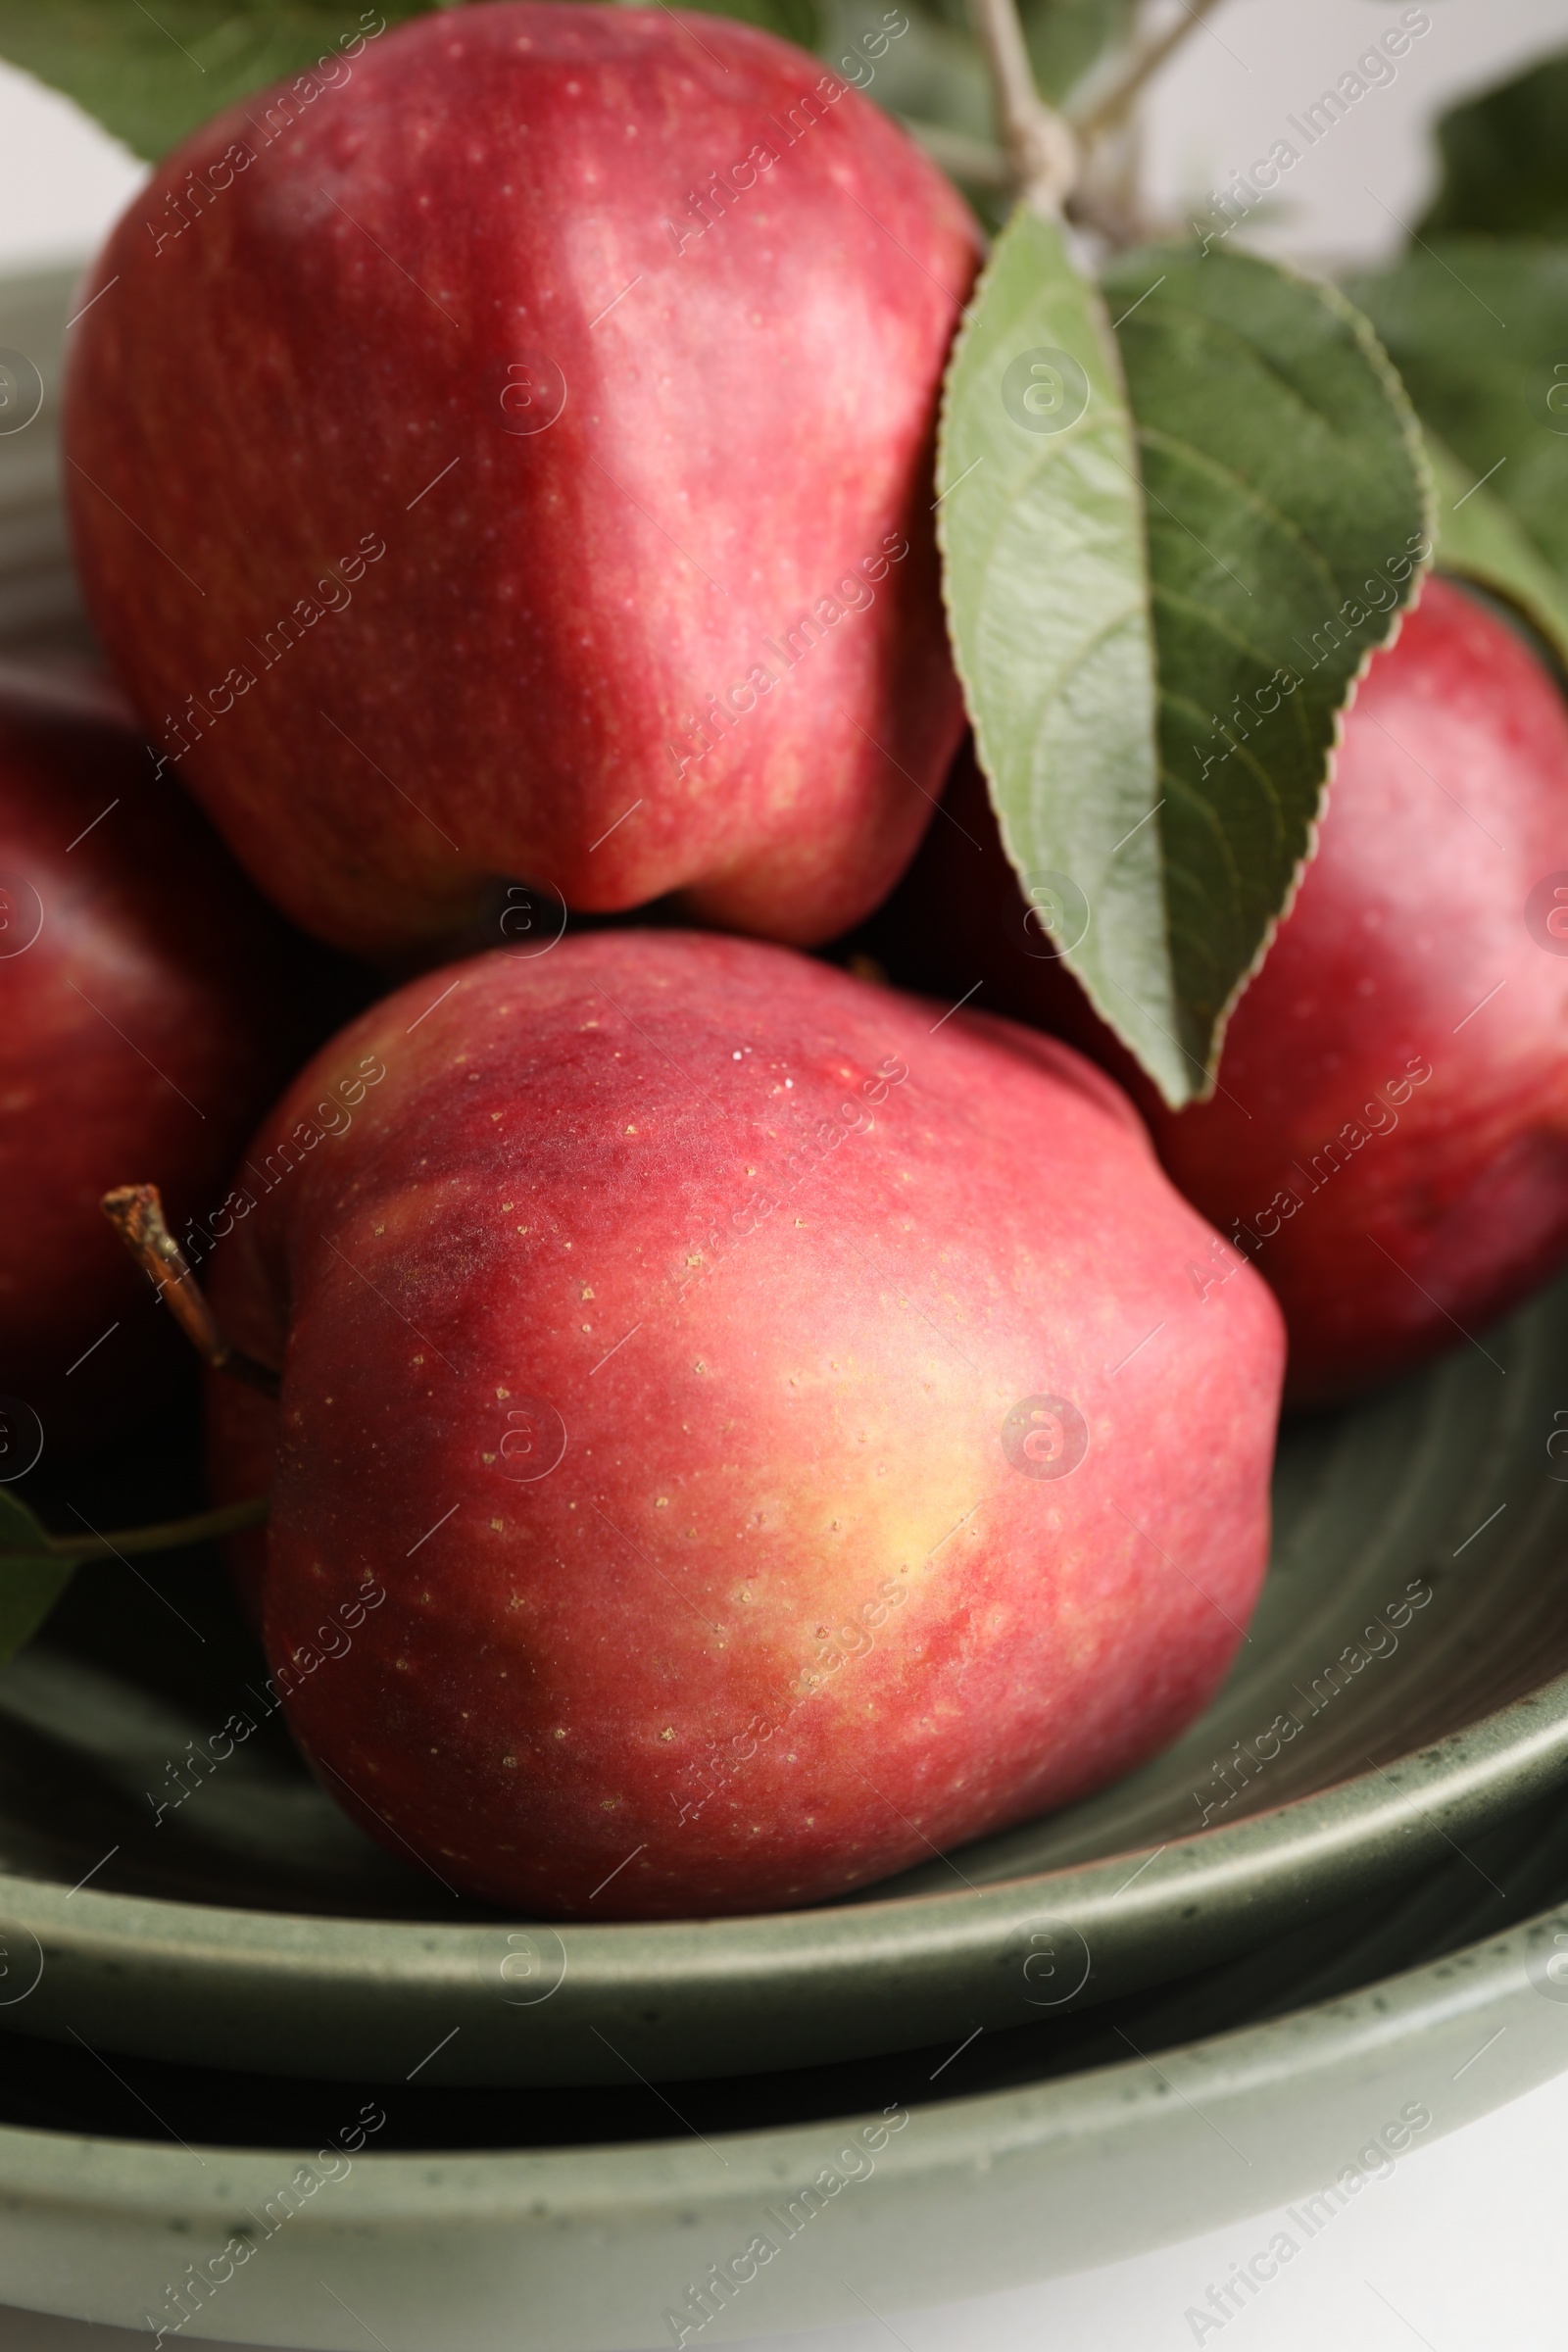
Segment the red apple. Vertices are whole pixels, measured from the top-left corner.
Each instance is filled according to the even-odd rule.
[[[39,1433],[52,1451],[138,1417],[184,1372],[184,1348],[98,1212],[103,1192],[150,1167],[167,1176],[172,1209],[200,1259],[212,1221],[222,1227],[230,1164],[262,1107],[321,1031],[308,1027],[299,1001],[302,950],[312,987],[320,985],[320,951],[291,938],[262,906],[198,815],[168,781],[154,783],[150,754],[116,697],[88,673],[25,674],[8,667],[0,678],[0,1391],[28,1408],[0,1433],[0,1476],[27,1467]]]
[[[293,1731],[322,1779],[369,1833],[463,1888],[536,1912],[602,1917],[735,1912],[819,1900],[1093,1789],[1169,1741],[1210,1696],[1231,1658],[1262,1576],[1282,1339],[1274,1300],[1244,1259],[1201,1298],[1190,1275],[1213,1238],[1164,1179],[1126,1099],[1070,1050],[991,1018],[952,1015],[784,951],[708,934],[599,932],[527,962],[499,952],[414,982],[349,1027],[291,1089],[251,1147],[251,1165],[281,1167],[319,1099],[383,1069],[344,1135],[301,1160],[217,1253],[214,1300],[233,1342],[282,1369],[281,1404],[215,1383],[212,1456],[221,1494],[271,1489],[264,1633]]]
[[[1172,1113],[1095,1016],[1020,898],[972,760],[965,761],[914,872],[883,918],[877,946],[889,963],[963,989],[983,976],[986,1002],[1067,1035],[1123,1078],[1144,1109],[1165,1166],[1187,1197],[1254,1259],[1284,1305],[1290,1343],[1287,1396],[1304,1404],[1342,1397],[1478,1335],[1568,1256],[1568,714],[1550,675],[1514,630],[1450,582],[1433,577],[1394,646],[1376,655],[1348,713],[1316,857],[1262,966],[1232,1016],[1212,1100]]]
[[[879,109],[805,54],[743,24],[666,10],[512,4],[431,15],[343,56],[331,86],[312,76],[226,112],[166,161],[121,221],[83,293],[66,404],[74,539],[93,618],[162,747],[267,892],[304,926],[380,956],[456,936],[500,875],[551,886],[583,910],[619,910],[673,892],[700,920],[804,943],[832,937],[878,903],[915,848],[962,725],[942,617],[931,515],[933,414],[948,348],[978,261],[973,223],[948,183]]]

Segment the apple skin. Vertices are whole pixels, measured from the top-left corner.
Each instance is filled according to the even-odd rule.
[[[189,1352],[98,1209],[103,1192],[125,1181],[158,1180],[175,1229],[221,1214],[232,1161],[263,1107],[322,1033],[321,1002],[331,1003],[326,957],[314,944],[290,935],[255,896],[200,815],[167,779],[154,784],[149,752],[118,694],[84,667],[0,671],[0,1391],[28,1404],[41,1420],[50,1456],[142,1416],[190,1380]]]
[[[405,958],[465,935],[498,875],[549,886],[585,911],[619,911],[672,893],[698,921],[807,944],[835,936],[879,902],[912,854],[962,729],[961,703],[947,650],[931,514],[935,405],[948,349],[977,266],[977,230],[955,191],[887,116],[799,50],[722,18],[591,6],[503,5],[433,14],[374,40],[283,129],[276,92],[224,113],[166,161],[118,225],[84,288],[65,404],[74,541],[93,620],[160,744],[266,892],[308,930],[378,959]],[[727,173],[707,227],[693,188]]]
[[[1063,1046],[985,1016],[954,1015],[780,949],[713,935],[622,931],[577,936],[530,962],[498,953],[427,975],[347,1028],[289,1093],[251,1150],[261,1165],[307,1102],[368,1058],[386,1069],[348,1132],[280,1184],[215,1257],[214,1301],[235,1341],[283,1369],[280,1406],[221,1380],[211,1384],[211,1467],[220,1495],[271,1486],[264,1638],[293,1732],[321,1780],[371,1835],[466,1890],[546,1915],[616,1918],[744,1912],[820,1900],[1095,1788],[1167,1743],[1213,1693],[1252,1606],[1267,1557],[1269,1479],[1284,1340],[1273,1298],[1243,1258],[1204,1299],[1191,1278],[1214,1238],[1162,1177],[1135,1112],[1105,1077]],[[1016,1468],[1002,1436],[1013,1407],[1046,1396],[1068,1404],[1029,1437],[1044,1471]]]
[[[892,973],[961,991],[983,975],[982,1002],[1073,1039],[1133,1092],[1172,1180],[1259,1267],[1282,1301],[1290,1337],[1287,1400],[1308,1406],[1348,1397],[1481,1332],[1550,1275],[1568,1254],[1568,939],[1550,950],[1543,910],[1526,920],[1536,886],[1568,867],[1568,713],[1548,671],[1510,626],[1447,579],[1431,577],[1396,643],[1375,656],[1347,716],[1316,856],[1261,967],[1232,1014],[1212,1099],[1175,1113],[1164,1104],[1059,962],[1041,959],[972,756],[961,756],[940,820],[907,882],[879,919],[872,944]]]

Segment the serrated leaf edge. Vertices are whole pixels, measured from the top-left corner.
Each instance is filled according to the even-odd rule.
[[[962,692],[976,758],[1004,849],[1016,877],[1022,870],[1009,836],[1008,820],[987,762],[980,724],[973,712],[974,701],[949,589],[950,567],[945,516],[939,502],[936,533],[941,559],[941,590],[951,656]],[[1118,345],[1100,287],[1082,271],[1078,272],[1106,369],[1118,392],[1130,429],[1126,437],[1130,473],[1142,503],[1146,496],[1136,425]],[[991,261],[989,254],[956,333],[944,377],[939,411],[935,473],[940,490],[947,470],[954,385],[987,289]],[[1163,1081],[1148,1068],[1145,1056],[1119,1015],[1078,963],[1076,951],[1068,951],[1062,957],[1099,1017],[1169,1100]],[[1137,555],[1142,605],[1151,648],[1153,644],[1152,584],[1147,530],[1139,533]],[[1161,894],[1160,918],[1168,965],[1169,952],[1167,904]],[[1151,663],[1151,710],[1157,709],[1158,679]],[[1172,1035],[1174,1049],[1184,1059],[1191,1058]],[[1067,260],[1072,263],[1071,251],[1063,241]]]
[[[1226,1035],[1238,1004],[1263,965],[1280,929],[1291,913],[1307,870],[1316,856],[1348,713],[1375,656],[1396,644],[1406,615],[1418,603],[1425,576],[1431,569],[1437,535],[1436,485],[1426,455],[1422,426],[1400,375],[1366,316],[1335,284],[1272,257],[1247,255],[1309,289],[1348,325],[1391,399],[1421,495],[1423,532],[1428,553],[1411,570],[1409,594],[1394,608],[1386,633],[1368,647],[1336,710],[1315,808],[1307,826],[1305,845],[1290,878],[1279,909],[1265,926],[1252,961],[1237,980],[1215,1019],[1201,1088],[1186,1101],[1199,1104],[1212,1099],[1217,1087]],[[1173,1102],[1162,1085],[1161,1094],[1174,1110],[1187,1105]]]

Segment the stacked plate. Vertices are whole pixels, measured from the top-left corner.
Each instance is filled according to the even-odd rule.
[[[214,1560],[183,1554],[137,1578],[116,1563],[82,1572],[43,1637],[0,1677],[0,2297],[105,2322],[287,2345],[615,2347],[729,2339],[968,2293],[1109,2258],[1319,2187],[1370,2141],[1407,2148],[1568,2066],[1568,1829],[1553,1793],[1568,1774],[1568,1471],[1550,1448],[1568,1388],[1568,1287],[1357,1411],[1289,1427],[1278,1457],[1275,1562],[1235,1674],[1202,1722],[1150,1767],[1090,1801],[817,1911],[749,1919],[551,1929],[464,1902],[361,1838],[294,1758]],[[39,413],[0,442],[0,638],[34,649],[80,635],[60,528],[51,416],[70,289],[63,277],[0,288],[1,364],[37,369]]]

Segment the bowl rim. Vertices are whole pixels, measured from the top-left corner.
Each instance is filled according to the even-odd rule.
[[[1184,1953],[1198,1967],[1234,1949],[1243,1918],[1249,1942],[1452,1851],[1456,1836],[1544,1793],[1568,1773],[1568,1673],[1428,1745],[1285,1803],[1168,1842],[978,1886],[780,1913],[653,1922],[407,1921],[213,1906],[0,1874],[0,1919],[38,1939],[41,1997],[0,2009],[0,2027],[60,2039],[74,2027],[122,2051],[213,2064],[222,2035],[258,2071],[347,2079],[372,2074],[428,2022],[470,2028],[428,2065],[427,2082],[625,2082],[626,2059],[586,2029],[595,2017],[625,2023],[650,1998],[695,2048],[663,2067],[658,2041],[632,2040],[642,2066],[665,2081],[885,2053],[941,2038],[956,2004],[987,2025],[1018,2024],[1057,2003],[1031,2000],[1021,1973],[1038,1931],[1079,1936],[1091,1974],[1097,1998],[1148,1984],[1163,1973],[1162,1936],[1179,1914]],[[514,2001],[500,1968],[523,1930],[559,1972],[546,1991]],[[159,1988],[151,2021],[136,2019],[126,1970],[138,1970]],[[725,2018],[738,2028],[741,2062],[726,2062]],[[333,2045],[302,2067],[313,2034]],[[758,2002],[788,1991],[762,2023]],[[273,2012],[274,2051],[257,1998]]]
[[[1549,1936],[1568,1936],[1567,1894],[1556,1904],[1450,1953],[1293,2010],[1159,2048],[1164,2073],[1200,2070],[1211,2092],[1228,2096],[1328,2064],[1346,2063],[1535,1989],[1519,1969]],[[433,2200],[456,2216],[470,2211],[474,2177],[494,2175],[497,2213],[533,2200],[541,2178],[577,2184],[584,2214],[602,2201],[605,2190],[588,2186],[609,2172],[616,2197],[634,2184],[651,2211],[662,2211],[672,2199],[720,2186],[715,2149],[689,2128],[666,2138],[466,2151],[356,2152],[356,2164],[376,2186],[365,2193],[387,2219],[419,2214]],[[1165,2105],[1156,2067],[1142,2052],[1113,2064],[918,2106],[908,2112],[944,2127],[889,2152],[888,2170],[906,2177],[1009,2145],[1026,2146],[1064,2127],[1140,2132],[1150,2107]],[[162,2193],[163,2181],[143,2181],[144,2159],[186,2175],[180,2148],[163,2139],[113,2138],[0,2123],[0,2201],[22,2193],[48,2198],[72,2189],[81,2159],[124,2151],[135,2159],[122,2181],[92,2183],[91,2193],[132,2211]],[[726,2196],[777,2192],[777,2152],[818,2142],[879,2120],[872,2111],[758,2129],[716,2130],[735,2179],[722,2184]],[[311,2150],[204,2140],[200,2146],[224,2158],[223,2177],[180,2197],[190,2210],[231,2208],[234,2165],[273,2172]],[[444,2164],[463,2168],[451,2182],[436,2183],[430,2169]],[[1567,2014],[1558,2058],[1568,2071]]]
[[[828,2121],[644,2142],[472,2152],[355,2153],[333,2196],[293,2214],[289,2232],[251,2280],[267,2301],[201,2312],[204,2337],[312,2347],[357,2345],[364,2335],[315,2300],[325,2267],[379,2319],[396,2311],[404,2341],[441,2340],[451,2352],[611,2352],[655,2341],[660,2298],[680,2303],[685,2274],[745,2247],[763,2211],[770,2230],[854,2132],[875,2156],[854,2197],[824,2211],[805,2258],[784,2263],[752,2304],[716,2313],[715,2342],[854,2319],[843,2300],[846,2266],[884,2309],[911,2309],[1057,2277],[1194,2236],[1324,2190],[1413,2091],[1438,2138],[1538,2086],[1568,2066],[1568,2002],[1542,1997],[1538,1975],[1548,1940],[1568,1944],[1568,1903],[1445,1956],[1295,2011],[1045,2082]],[[112,2324],[157,2300],[164,2272],[227,2240],[243,2211],[267,2210],[293,2163],[326,2162],[328,2150],[195,2147],[0,2126],[0,2229],[10,2300]],[[1217,2158],[1216,2133],[1241,2163]]]

